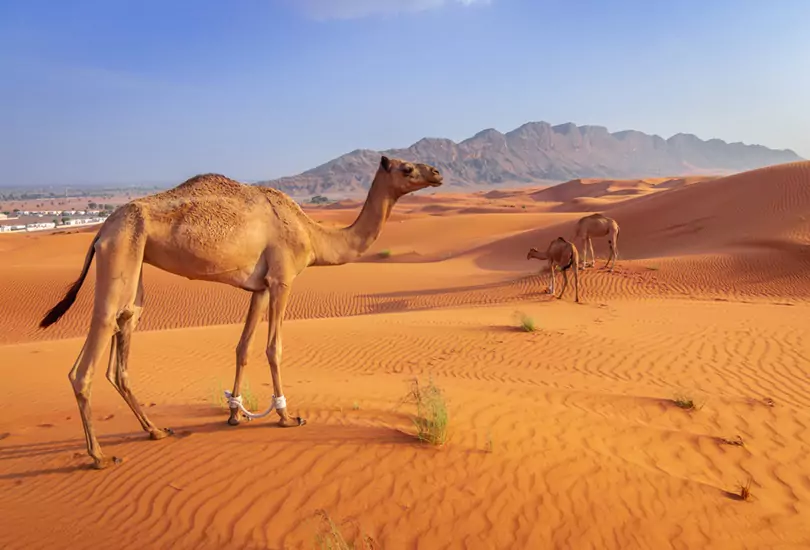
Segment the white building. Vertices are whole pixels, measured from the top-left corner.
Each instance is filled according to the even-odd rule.
[[[56,228],[56,224],[52,222],[38,222],[36,223],[32,223],[25,226],[26,231],[38,231],[52,229]]]

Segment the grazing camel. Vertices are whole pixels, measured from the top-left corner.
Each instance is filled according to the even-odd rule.
[[[47,313],[39,326],[45,328],[56,322],[73,304],[96,254],[97,262],[95,297],[89,334],[69,376],[78,403],[88,452],[98,470],[120,460],[103,455],[92,425],[90,400],[92,375],[108,341],[112,341],[107,376],[151,438],[157,440],[172,434],[171,430],[157,428],[145,414],[129,386],[127,367],[131,336],[141,314],[143,297],[142,266],[146,263],[189,279],[224,283],[253,293],[236,354],[236,370],[228,424],[239,424],[240,388],[256,326],[269,307],[269,332],[266,353],[270,367],[274,391],[271,408],[275,408],[283,427],[303,426],[306,420],[288,415],[280,373],[282,346],[281,333],[282,321],[294,279],[308,266],[339,265],[356,260],[378,237],[397,200],[408,193],[442,184],[442,175],[433,166],[382,157],[363,208],[353,225],[343,228],[328,228],[310,219],[292,199],[276,189],[246,185],[216,174],[198,175],[172,189],[121,205],[102,225],[90,246],[80,276],[62,300]]]
[[[594,266],[595,260],[591,238],[608,236],[608,242],[610,246],[610,256],[605,266],[606,269],[612,258],[613,264],[610,269],[612,272],[618,257],[618,253],[617,240],[619,232],[619,226],[615,220],[598,213],[583,217],[577,222],[574,242],[582,242],[583,255],[581,268],[587,268],[587,261],[588,249],[590,249],[591,262],[590,267]]]
[[[534,258],[540,260],[548,260],[551,281],[549,291],[553,296],[556,277],[554,267],[559,266],[564,278],[564,284],[559,296],[556,298],[561,299],[567,287],[568,281],[567,270],[573,266],[575,289],[575,301],[579,304],[578,265],[578,253],[574,244],[561,237],[559,237],[551,242],[545,253],[541,253],[535,248],[531,248],[527,255],[527,260]]]

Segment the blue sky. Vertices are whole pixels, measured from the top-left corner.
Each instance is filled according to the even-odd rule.
[[[614,131],[631,128],[668,137],[677,132],[791,149],[810,159],[810,1],[684,0],[673,2],[642,0],[209,0],[0,0],[0,185],[178,183],[200,172],[218,172],[245,181],[295,174],[356,148],[404,147],[425,136],[463,139],[489,126],[505,132],[531,120],[603,125]]]

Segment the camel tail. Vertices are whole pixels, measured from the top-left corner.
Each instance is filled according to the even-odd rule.
[[[84,281],[88,273],[93,258],[95,253],[95,245],[99,238],[98,233],[93,240],[87,253],[83,267],[79,278],[75,281],[61,301],[54,306],[45,316],[39,324],[40,328],[46,328],[55,323],[68,311],[73,304]]]

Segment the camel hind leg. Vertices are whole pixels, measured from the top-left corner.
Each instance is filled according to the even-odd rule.
[[[612,271],[615,266],[619,256],[618,245],[618,230],[614,235],[612,239],[613,264],[610,271]]]
[[[138,279],[138,284],[135,299],[131,306],[125,306],[117,317],[117,330],[112,339],[110,361],[106,377],[121,396],[135,415],[144,431],[148,432],[152,440],[158,440],[174,433],[169,429],[159,429],[152,423],[143,411],[137,399],[134,395],[130,387],[128,375],[128,362],[132,335],[137,326],[142,311],[143,293],[142,269]]]
[[[556,298],[561,299],[562,299],[568,284],[568,279],[567,270],[562,270],[563,278],[563,285],[560,293],[558,297]]]
[[[617,235],[613,234],[610,238],[608,242],[610,247],[610,255],[604,267],[606,268],[613,262],[610,268],[611,272],[615,266],[618,255],[617,238],[616,240]]]
[[[109,458],[104,455],[96,437],[92,421],[92,409],[90,403],[92,380],[96,365],[100,360],[107,346],[118,329],[121,313],[131,309],[136,297],[143,254],[143,243],[136,243],[132,235],[125,233],[109,238],[102,238],[96,244],[97,269],[95,294],[92,318],[88,335],[83,348],[69,374],[69,378],[76,398],[84,430],[88,453],[93,460],[95,468],[101,469],[119,461],[115,458]]]

